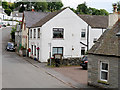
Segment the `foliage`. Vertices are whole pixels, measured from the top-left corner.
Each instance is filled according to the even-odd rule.
[[[2,6],[5,10],[4,11],[9,17],[11,13],[15,7],[13,3],[9,3],[5,1],[2,2]]]
[[[63,7],[63,3],[61,2],[48,2],[48,10],[52,12],[58,10],[59,10]]]
[[[88,8],[85,2],[83,3],[78,5],[77,8],[77,12],[79,12],[79,14],[88,14]]]
[[[8,2],[4,1],[3,3],[2,1],[2,6],[4,9],[8,9],[9,7]]]
[[[0,6],[2,6],[2,1],[0,0]]]
[[[4,11],[9,17],[11,14],[12,10],[8,8],[9,9],[5,9]]]
[[[109,83],[105,81],[98,80],[98,83],[100,83],[104,84],[109,85]]]
[[[104,9],[100,9],[100,10],[95,8],[87,7],[86,3],[85,2],[83,3],[78,5],[77,8],[76,12],[80,14],[84,14],[95,15],[101,15],[106,16],[104,15],[109,15],[109,13]]]
[[[34,6],[36,11],[37,11],[41,10],[42,12],[47,10],[47,8],[48,4],[45,2],[36,2]]]
[[[10,34],[11,34],[11,37],[12,41],[15,41],[15,35],[16,27],[14,28],[13,26]]]
[[[9,22],[7,25],[8,26],[10,26]]]

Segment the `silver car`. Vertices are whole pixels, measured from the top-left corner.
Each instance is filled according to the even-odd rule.
[[[14,43],[10,42],[8,42],[6,48],[7,51],[15,51],[15,47]]]

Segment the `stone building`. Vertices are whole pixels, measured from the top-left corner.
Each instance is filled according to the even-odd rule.
[[[120,68],[119,70],[120,56],[120,36],[118,36],[120,31],[120,18],[113,26],[112,28],[105,31],[104,33],[98,40],[93,47],[89,50],[88,55],[88,84],[90,85],[97,86],[103,88],[118,88],[119,86],[119,74]]]

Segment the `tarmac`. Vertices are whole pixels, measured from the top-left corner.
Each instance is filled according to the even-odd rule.
[[[27,61],[35,67],[41,69],[42,70],[49,75],[64,83],[64,84],[68,85],[72,88],[75,88],[80,90],[81,89],[82,90],[84,88],[94,88],[92,87],[87,85],[86,81],[82,83],[80,82],[83,81],[84,81],[82,77],[78,77],[79,75],[76,76],[75,72],[77,72],[73,69],[77,67],[69,67],[65,69],[67,70],[63,70],[61,73],[61,69],[60,71],[61,67],[57,68],[55,68],[47,66],[47,63],[41,63],[38,61],[36,61],[28,57],[23,57],[23,59]],[[68,68],[69,70],[70,68],[72,73],[70,73],[70,69],[68,72]],[[74,72],[74,76],[75,75],[73,79],[73,72]],[[81,80],[78,80],[78,78],[81,78]],[[67,75],[63,74],[66,73],[67,73]],[[61,68],[64,69],[64,67]],[[71,75],[72,77],[70,77]]]

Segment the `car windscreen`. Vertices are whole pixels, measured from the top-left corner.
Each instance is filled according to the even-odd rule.
[[[13,47],[14,45],[12,43],[8,43],[8,47]]]

